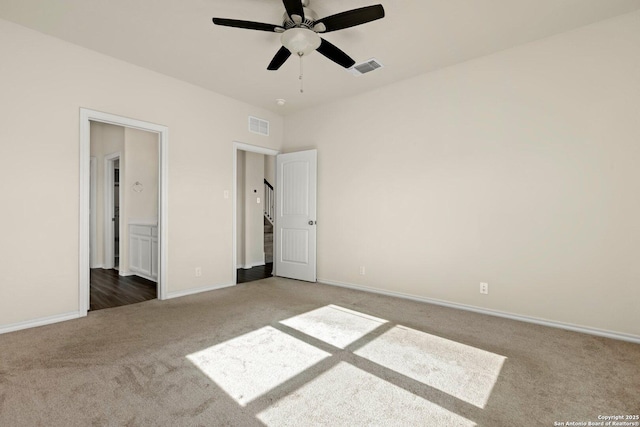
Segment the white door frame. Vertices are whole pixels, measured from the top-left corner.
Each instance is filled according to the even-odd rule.
[[[108,219],[114,217],[115,193],[114,189],[115,181],[114,164],[116,160],[120,160],[122,156],[122,152],[116,152],[105,155],[104,160],[104,188],[103,192],[104,218],[103,223],[104,227],[103,236],[104,250],[103,269],[114,269],[114,258],[115,250],[114,243],[115,229],[113,220]]]
[[[234,141],[233,144],[233,189],[232,193],[233,201],[233,214],[232,227],[233,231],[232,260],[232,284],[237,285],[237,154],[238,150],[273,156],[276,156],[281,153],[277,150]],[[274,233],[274,253],[275,255],[276,237]],[[276,275],[275,269],[272,274]]]
[[[96,261],[97,251],[97,175],[97,159],[91,155],[90,160],[90,264],[91,268],[96,268],[103,266],[98,264]]]
[[[90,121],[99,122],[157,133],[159,137],[159,176],[158,231],[159,256],[158,287],[158,299],[162,300],[167,298],[167,260],[168,250],[167,246],[168,226],[168,148],[169,132],[168,127],[152,123],[84,108],[80,108],[80,166],[79,241],[79,316],[86,316],[89,308],[90,264]]]

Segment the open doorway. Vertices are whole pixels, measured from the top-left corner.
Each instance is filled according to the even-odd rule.
[[[234,191],[235,200],[234,231],[234,283],[243,283],[270,277],[274,274],[273,269],[274,240],[276,156],[277,151],[245,144],[236,143],[234,170],[235,174]]]
[[[236,283],[243,283],[263,279],[271,276],[273,272],[273,233],[275,200],[274,196],[275,172],[275,156],[243,150],[239,150],[237,154],[236,177],[237,186],[236,197],[237,212],[236,223],[237,260]]]
[[[113,211],[112,209],[113,217],[113,230],[114,240],[113,244],[114,250],[114,269],[119,271],[120,247],[120,235],[119,231],[120,217],[120,179],[119,181],[120,163],[118,158],[113,163],[113,170],[112,172],[114,177],[113,186]]]
[[[275,177],[273,209],[270,216],[274,219],[273,230],[273,268],[272,275],[310,282],[316,282],[317,265],[316,254],[317,232],[316,228],[317,198],[317,149],[281,154],[275,150],[235,142],[233,154],[234,191],[233,216],[233,284],[237,284],[239,267],[252,265],[242,258],[240,242],[247,240],[247,236],[242,234],[242,216],[246,209],[242,204],[244,199],[251,205],[260,205],[264,197],[260,198],[254,185],[243,184],[239,167],[238,157],[243,156],[241,152],[262,154],[275,157]],[[245,188],[245,196],[238,197],[241,188]],[[255,164],[259,167],[259,161]]]
[[[90,269],[96,266],[101,259],[104,264],[104,252],[101,258],[96,255],[105,250],[104,245],[98,245],[96,236],[104,227],[95,227],[99,215],[104,215],[104,206],[98,207],[98,198],[93,196],[98,190],[91,192],[92,188],[105,188],[101,185],[97,185],[97,170],[104,164],[91,155],[91,123],[97,123],[114,125],[130,131],[135,130],[144,131],[155,138],[155,143],[158,148],[157,161],[158,168],[157,189],[157,217],[153,219],[154,224],[147,224],[142,221],[142,228],[134,228],[138,243],[151,241],[150,252],[134,249],[133,264],[143,275],[149,274],[154,276],[157,299],[164,299],[168,297],[166,277],[167,259],[168,166],[167,161],[169,134],[166,126],[84,108],[80,108],[80,168],[79,239],[80,244],[79,259],[79,279],[78,283],[79,311],[80,316],[86,316],[90,306]],[[123,262],[129,259],[129,254],[122,250],[122,241],[131,239],[127,229],[123,231],[123,191],[125,190],[126,172],[120,157],[120,215],[119,234],[120,238],[119,263],[119,274],[123,268]],[[148,190],[146,181],[137,180],[126,188],[143,195],[154,194]],[[128,224],[135,227],[139,224]],[[116,240],[106,239],[107,242]],[[144,248],[150,247],[145,243]]]
[[[119,181],[120,173],[120,159],[123,155],[124,145],[124,128],[117,126],[98,123],[92,123],[91,151],[92,157],[100,160],[104,159],[102,170],[98,168],[96,172],[96,186],[91,188],[91,197],[96,199],[96,209],[100,210],[103,216],[97,215],[95,227],[91,234],[96,241],[95,247],[103,249],[97,251],[92,268],[100,267],[106,269],[113,269],[118,270],[119,266],[120,242],[120,223],[119,219],[120,199]]]
[[[90,235],[97,241],[90,246],[96,248],[97,253],[92,258],[93,263],[90,267],[89,309],[93,311],[141,302],[157,298],[158,246],[159,172],[159,139],[157,133],[100,122],[90,122],[90,155],[103,167],[96,170],[96,185],[91,188],[91,198],[96,200],[96,220]]]

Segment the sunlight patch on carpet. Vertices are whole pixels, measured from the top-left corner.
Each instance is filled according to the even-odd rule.
[[[190,361],[242,406],[301,373],[315,364],[330,356],[330,354],[269,326],[268,326],[186,356]]]
[[[281,321],[280,323],[304,333],[310,336],[342,349],[371,332],[388,321],[334,305],[330,305]]]
[[[354,353],[373,362],[402,374],[481,408],[486,404],[506,358],[490,352],[398,325],[368,343]]]
[[[340,362],[334,367],[272,405],[257,415],[258,419],[268,426],[291,426],[314,425],[348,426],[361,425],[391,425],[406,426],[418,424],[428,426],[456,426],[471,427],[477,425],[471,421],[375,376],[344,362]]]

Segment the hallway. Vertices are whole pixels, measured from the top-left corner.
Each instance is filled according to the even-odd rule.
[[[267,278],[272,277],[273,263],[269,262],[262,266],[257,266],[250,269],[237,269],[237,283],[244,283],[263,279]]]
[[[90,311],[92,311],[137,303],[157,298],[157,284],[149,280],[134,275],[130,276],[119,276],[118,271],[113,269],[104,269],[98,268],[90,270]]]

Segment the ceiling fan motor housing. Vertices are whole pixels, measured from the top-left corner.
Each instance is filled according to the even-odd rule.
[[[271,70],[278,70],[293,53],[301,57],[315,50],[337,64],[345,68],[350,68],[356,62],[344,52],[325,39],[321,38],[319,34],[331,32],[363,24],[383,18],[385,14],[383,6],[380,4],[354,9],[328,16],[319,19],[317,14],[309,8],[309,0],[282,0],[286,11],[283,17],[282,26],[259,22],[224,18],[213,18],[213,23],[218,25],[262,31],[280,33],[282,45],[266,69]]]
[[[311,9],[307,7],[303,7],[304,15],[304,20],[298,24],[292,20],[286,12],[283,15],[283,28],[288,29],[298,27],[312,29],[316,20],[318,19],[318,15]]]

